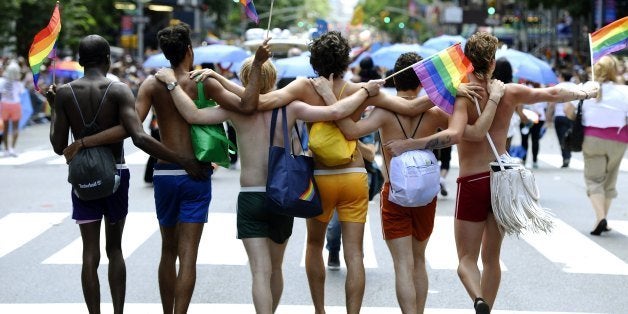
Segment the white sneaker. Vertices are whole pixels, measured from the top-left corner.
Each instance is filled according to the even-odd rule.
[[[19,155],[12,149],[14,148],[10,148],[8,151],[8,156],[12,157],[16,157]]]

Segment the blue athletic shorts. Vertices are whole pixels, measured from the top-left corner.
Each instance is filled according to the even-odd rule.
[[[209,166],[208,173],[208,179],[203,181],[197,181],[188,176],[184,169],[180,165],[173,164],[157,163],[154,167],[153,181],[154,187],[154,195],[157,215],[160,225],[167,227],[174,227],[178,222],[191,223],[206,223],[208,218],[208,210],[211,199],[211,178],[212,170]]]
[[[73,191],[71,192],[73,211],[72,218],[80,222],[99,220],[104,216],[107,216],[109,223],[116,223],[127,216],[128,210],[128,197],[130,174],[129,169],[124,165],[117,165],[118,173],[120,176],[120,184],[116,192],[109,196],[101,199],[86,201],[78,198]]]

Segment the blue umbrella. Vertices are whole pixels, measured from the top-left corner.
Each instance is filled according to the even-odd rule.
[[[245,50],[239,47],[235,46],[219,44],[213,44],[194,48],[194,64],[211,63],[234,62],[239,62],[245,59],[249,56],[249,53]]]
[[[381,48],[371,55],[371,57],[375,65],[389,69],[393,69],[396,61],[399,56],[404,53],[409,52],[415,52],[421,56],[421,57],[426,58],[438,52],[438,51],[428,48],[423,47],[417,44],[396,44]]]
[[[513,75],[514,77],[546,85],[558,83],[557,76],[548,63],[528,53],[526,53],[513,49],[501,49],[496,51],[496,59],[505,58],[509,61],[513,70]]]
[[[316,77],[318,76],[314,71],[310,63],[309,55],[301,55],[293,57],[278,59],[273,62],[277,68],[278,77],[281,78],[304,77]]]
[[[145,60],[143,64],[144,69],[145,68],[155,68],[170,67],[170,62],[168,61],[163,53],[159,53],[159,54],[152,55]]]
[[[463,49],[466,43],[466,39],[459,35],[442,35],[437,37],[431,38],[423,43],[423,47],[434,49],[439,51],[447,48],[459,42],[460,42]]]

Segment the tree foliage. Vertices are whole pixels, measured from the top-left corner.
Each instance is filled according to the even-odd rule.
[[[80,39],[88,34],[98,34],[104,37],[113,44],[119,31],[120,12],[114,8],[114,0],[101,0],[97,1],[85,0],[63,0],[60,5],[62,28],[57,44],[58,51],[72,53],[76,51]],[[36,33],[43,29],[48,23],[55,5],[55,1],[25,0],[1,0],[0,5],[0,43],[4,46],[13,44],[17,55],[26,56]]]

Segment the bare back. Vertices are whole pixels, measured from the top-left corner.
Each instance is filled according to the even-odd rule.
[[[411,117],[398,114],[396,119],[395,113],[382,108],[377,108],[370,114],[376,114],[381,115],[380,126],[379,130],[382,144],[392,140],[402,139],[406,139],[406,135],[410,138],[418,139],[429,136],[436,133],[439,128],[444,129],[447,127],[447,114],[438,108],[432,108],[421,115]],[[387,170],[390,165],[391,155],[384,153],[384,160],[386,167],[383,168],[385,181],[388,181],[388,177]],[[416,127],[416,134],[412,134]]]
[[[177,110],[170,94],[163,83],[160,82],[153,77],[149,77],[143,84],[138,95],[138,113],[141,120],[145,119],[151,104],[157,117],[159,125],[161,141],[163,145],[172,150],[189,157],[194,157],[190,134],[190,126],[183,118]],[[197,99],[197,87],[194,81],[189,79],[188,74],[177,75],[177,79],[182,89],[193,99]],[[161,160],[158,162],[165,162]]]
[[[120,113],[121,101],[124,101],[123,92],[123,88],[129,89],[126,85],[114,82],[102,76],[98,77],[84,77],[59,87],[55,99],[55,106],[58,114],[63,113],[67,119],[67,125],[57,124],[55,126],[54,138],[51,138],[56,151],[58,147],[62,150],[67,147],[68,131],[68,126],[75,140],[80,138],[84,128],[84,123],[89,124],[94,118],[102,100],[102,107],[99,112],[96,121],[100,131],[116,126],[120,123]],[[108,145],[111,148],[117,163],[124,163],[123,141]],[[109,88],[106,95],[103,99],[108,86]],[[81,117],[82,112],[83,120]],[[76,98],[75,102],[74,94]]]

